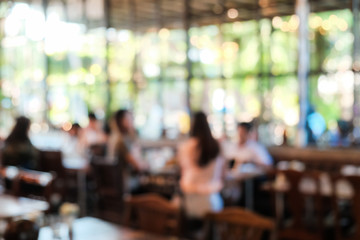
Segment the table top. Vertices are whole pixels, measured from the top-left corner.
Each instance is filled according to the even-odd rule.
[[[63,165],[66,171],[69,172],[74,172],[79,173],[79,172],[83,173],[87,173],[89,170],[90,165],[87,159],[83,157],[64,157],[62,160]]]
[[[20,197],[21,198],[8,195],[0,195],[0,219],[8,219],[33,213],[46,211],[49,207],[49,204],[47,202],[43,201]]]
[[[114,240],[168,240],[172,239],[175,240],[176,238],[163,237],[159,236],[153,236],[150,234],[135,230],[125,227],[117,225],[95,218],[91,217],[85,217],[75,220],[73,227],[73,240],[100,240],[98,239]],[[45,240],[52,239],[52,231],[50,227],[43,227],[40,232],[39,239],[37,240]],[[64,232],[68,231],[65,225],[63,228]]]
[[[267,170],[263,169],[252,169],[254,170],[244,171],[232,170],[227,172],[225,176],[225,180],[228,182],[237,181],[239,182],[244,181],[251,179],[258,178],[256,177],[266,176],[271,170],[272,169]]]

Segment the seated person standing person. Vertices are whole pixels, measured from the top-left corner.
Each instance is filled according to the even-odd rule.
[[[136,133],[134,128],[131,114],[126,110],[118,110],[114,115],[110,121],[110,135],[108,139],[106,156],[108,160],[113,161],[119,161],[119,165],[124,176],[125,186],[125,191],[130,192],[136,191],[137,186],[137,177],[132,173],[141,171],[147,168],[141,160],[141,157],[139,147],[136,140]]]
[[[261,190],[261,186],[267,179],[266,170],[271,169],[273,161],[271,156],[263,145],[254,140],[255,139],[252,135],[252,123],[243,122],[238,124],[238,143],[231,146],[233,148],[228,150],[226,154],[228,159],[234,159],[235,163],[234,162],[233,172],[235,175],[240,172],[255,172],[264,173],[264,174],[252,179],[247,180],[252,182],[253,180],[254,210],[262,214],[267,215],[271,214],[269,203],[271,202],[269,194]],[[245,198],[243,197],[240,199],[232,200],[236,202],[240,200],[240,204],[244,204]]]
[[[242,122],[238,124],[237,132],[238,130],[238,143],[230,153],[227,153],[228,157],[235,160],[235,164],[234,169],[237,170],[249,170],[250,167],[253,170],[257,170],[252,168],[253,167],[265,170],[269,168],[272,164],[273,160],[271,156],[263,145],[252,139],[251,135],[252,127],[252,123]]]
[[[29,138],[28,134],[30,127],[30,123],[31,123],[29,119],[25,117],[20,117],[16,119],[16,123],[10,134],[5,141],[2,153],[2,166],[16,166],[21,167],[26,169],[37,170],[39,166],[39,162],[38,160],[39,156],[39,152],[32,144]]]
[[[64,154],[64,158],[66,159],[73,158],[80,158],[84,156],[85,155],[85,151],[84,146],[83,147],[81,140],[80,142],[80,137],[82,132],[82,128],[81,127],[78,123],[74,123],[69,131],[68,131],[63,144],[62,149],[62,153]]]
[[[202,112],[194,113],[194,119],[189,139],[179,146],[178,153],[178,159],[181,169],[181,174],[180,185],[181,189],[184,194],[184,205],[186,213],[190,218],[202,218],[208,211],[220,211],[223,207],[223,201],[220,195],[220,192],[223,186],[223,179],[224,161],[220,154],[220,148],[219,144],[212,135],[208,124],[206,115]]]

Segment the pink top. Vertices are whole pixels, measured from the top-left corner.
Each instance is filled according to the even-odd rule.
[[[203,167],[199,167],[197,164],[197,160],[200,154],[197,148],[197,141],[195,138],[191,138],[180,145],[178,151],[178,159],[181,169],[181,173],[180,186],[183,192],[188,193],[210,194],[218,192],[222,189],[223,183],[222,179],[223,175],[224,163],[224,159],[219,155],[216,159],[212,161],[207,165]]]

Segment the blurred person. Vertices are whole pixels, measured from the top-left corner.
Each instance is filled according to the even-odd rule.
[[[81,141],[82,134],[82,130],[81,126],[77,123],[73,123],[71,128],[67,133],[64,143],[62,147],[62,151],[64,155],[64,158],[83,157],[85,153],[85,147]]]
[[[203,112],[198,112],[194,114],[194,119],[190,134],[190,138],[179,146],[178,151],[178,160],[180,165],[181,171],[180,187],[184,195],[184,205],[186,213],[190,218],[200,219],[209,211],[220,211],[223,207],[223,201],[220,195],[220,192],[223,186],[224,168],[224,160],[221,156],[219,143],[215,140],[211,133],[209,125],[206,116]]]
[[[320,113],[316,112],[314,106],[310,106],[308,110],[308,114],[307,115],[305,128],[307,133],[307,141],[308,145],[316,145],[318,140],[319,140],[322,135],[326,130],[326,123],[323,117]]]
[[[142,162],[140,148],[137,142],[136,132],[133,123],[132,116],[128,110],[123,109],[117,111],[113,116],[109,124],[110,129],[110,133],[107,144],[107,150],[106,157],[111,161],[118,161],[125,180],[125,187],[128,192],[135,192],[138,184],[137,180],[136,173],[144,170],[148,167]]]
[[[243,187],[250,183],[248,186],[252,186],[254,210],[264,215],[271,215],[270,194],[261,190],[261,188],[264,182],[268,181],[267,177],[265,173],[268,170],[272,168],[273,160],[271,156],[265,147],[254,139],[252,131],[253,125],[248,122],[242,122],[238,124],[237,131],[238,137],[238,141],[236,145],[232,145],[232,151],[227,152],[228,158],[234,160],[234,165],[232,173],[236,175],[246,172],[257,172],[261,173],[264,172],[264,174],[244,181],[242,185]],[[232,196],[234,202],[241,205],[245,205],[245,197],[241,197],[242,193],[247,194],[249,192],[243,192],[240,188],[240,192]],[[239,189],[238,185],[234,190]]]
[[[352,143],[352,138],[353,124],[349,121],[343,120],[339,119],[341,120],[337,120],[337,127],[335,132],[334,130],[331,134],[330,132],[330,146],[335,147],[350,147]]]
[[[5,140],[3,149],[2,154],[2,164],[5,166],[11,165],[12,166],[16,166],[28,169],[37,170],[39,166],[39,152],[32,144],[29,138],[28,134],[30,127],[31,123],[29,119],[22,116],[16,119],[16,123],[9,136]]]
[[[89,123],[87,127],[83,129],[83,132],[81,138],[82,144],[87,147],[91,147],[93,145],[98,145],[105,144],[107,140],[106,134],[105,133],[102,128],[100,123],[96,117],[94,113],[89,113]]]
[[[235,159],[234,167],[235,171],[238,170],[243,170],[248,167],[255,165],[255,168],[266,169],[272,166],[273,160],[271,156],[263,145],[256,141],[252,137],[252,124],[247,122],[240,122],[237,128],[238,138],[238,142],[231,152],[229,159]]]

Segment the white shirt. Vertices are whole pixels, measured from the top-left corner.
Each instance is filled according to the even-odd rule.
[[[91,127],[90,125],[83,129],[81,136],[81,138],[82,144],[88,147],[92,145],[99,144],[105,144],[107,139],[106,135],[105,134],[101,128],[99,124],[98,123],[95,127]]]
[[[229,143],[225,143],[223,147],[224,149],[224,154],[226,159],[234,159],[237,168],[242,168],[246,166],[242,163],[252,163],[271,166],[273,164],[273,160],[271,156],[265,147],[259,143],[253,140],[248,140],[244,145],[240,146],[239,144]]]
[[[198,166],[197,162],[200,154],[197,148],[197,139],[191,138],[179,146],[178,153],[178,159],[181,169],[181,173],[180,186],[183,192],[187,193],[191,193],[208,194],[219,192],[223,186],[222,177],[223,172],[224,160],[221,156],[219,156],[207,165],[203,167]]]

